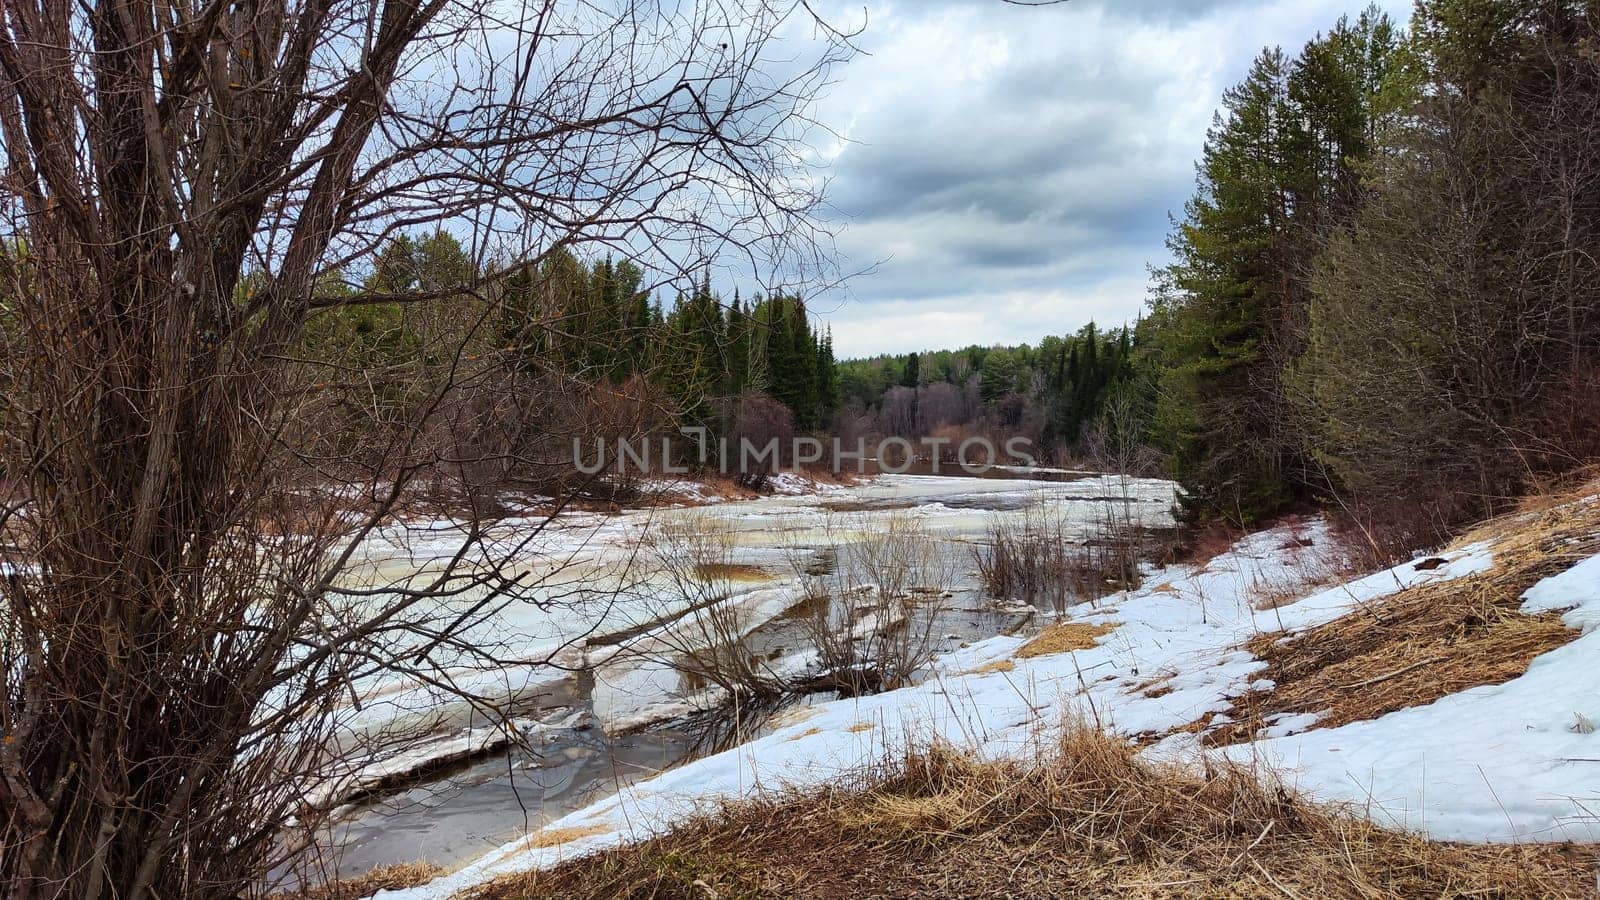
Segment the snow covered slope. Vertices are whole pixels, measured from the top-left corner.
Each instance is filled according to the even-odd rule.
[[[1600,710],[1600,555],[1537,583],[1523,595],[1525,612],[1566,611],[1562,621],[1583,636],[1534,660],[1523,675],[1508,682],[1463,690],[1425,706],[1400,710],[1378,718],[1229,748],[1227,754],[1238,760],[1260,760],[1314,797],[1360,804],[1376,820],[1445,840],[1478,841],[1600,841],[1600,736],[1594,733]]]

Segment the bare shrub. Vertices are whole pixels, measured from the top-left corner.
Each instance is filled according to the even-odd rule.
[[[735,561],[735,533],[716,518],[705,517],[657,525],[645,540],[650,564],[665,580],[665,594],[660,605],[662,626],[633,651],[672,667],[684,677],[690,687],[716,686],[734,703],[771,700],[784,692],[783,680],[762,660],[750,652],[744,641],[758,624],[735,598],[741,586],[736,576],[745,569]]]
[[[1093,537],[1086,538],[1058,510],[1032,505],[1018,515],[997,517],[990,527],[985,541],[973,548],[972,557],[988,595],[1060,613],[1075,603],[1098,598],[1114,591],[1136,589],[1141,577],[1142,544],[1138,525],[1128,526],[1117,510],[1119,503],[1106,503],[1102,521]]]
[[[737,454],[738,482],[741,486],[757,490],[764,486],[770,474],[782,464],[785,451],[794,435],[794,416],[787,406],[765,392],[750,390],[743,393],[736,402],[730,453]],[[765,464],[758,466],[753,457],[767,453],[770,448],[777,448],[770,456],[764,456]],[[750,451],[750,459],[744,454],[747,446]]]
[[[817,651],[821,672],[812,684],[854,696],[902,686],[934,656],[938,614],[954,581],[953,554],[914,515],[902,514],[879,520],[830,521],[826,529],[839,542],[832,571],[818,571],[808,563],[796,565],[806,592],[804,627],[808,644]]]

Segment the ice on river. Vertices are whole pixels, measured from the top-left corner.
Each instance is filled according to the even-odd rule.
[[[490,553],[505,553],[539,585],[515,599],[495,604],[495,614],[470,628],[464,642],[477,648],[492,647],[498,660],[513,662],[486,667],[464,655],[449,677],[479,696],[477,703],[463,703],[450,688],[420,680],[396,679],[359,686],[366,703],[348,713],[344,727],[366,733],[401,723],[436,734],[439,753],[451,753],[483,723],[485,706],[508,718],[543,715],[568,703],[588,704],[600,724],[617,732],[670,718],[716,700],[715,694],[685,695],[675,670],[650,654],[652,644],[680,651],[697,638],[683,618],[689,604],[644,549],[650,535],[668,527],[719,532],[731,543],[731,562],[758,568],[770,578],[740,586],[725,602],[739,607],[741,626],[750,631],[782,615],[802,599],[795,560],[881,530],[891,517],[912,517],[965,568],[970,568],[970,548],[997,518],[1042,508],[1087,537],[1105,520],[1109,503],[1146,525],[1169,525],[1174,486],[1164,480],[1090,476],[1070,481],[956,476],[885,475],[857,484],[691,507],[629,510],[612,516],[586,512],[507,518],[494,523],[487,538]],[[392,526],[374,535],[359,549],[350,582],[377,585],[428,577],[456,557],[465,533],[459,523],[429,520]],[[586,697],[574,697],[574,671],[593,671]],[[427,748],[408,747],[406,760],[427,763]],[[481,594],[468,591],[450,602],[465,609]],[[392,775],[395,760],[373,760],[372,769]]]

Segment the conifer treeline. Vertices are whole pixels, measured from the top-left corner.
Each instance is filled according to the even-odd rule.
[[[1293,57],[1275,49],[1262,52],[1241,84],[1227,92],[1198,167],[1198,189],[1170,239],[1175,262],[1163,270],[1137,342],[1156,408],[1149,437],[1167,451],[1192,517],[1253,521],[1307,498],[1332,496],[1390,517],[1407,517],[1417,538],[1491,511],[1536,477],[1585,464],[1600,447],[1600,121],[1600,5],[1592,0],[1421,0],[1406,34],[1374,7],[1318,36]]]
[[[625,385],[646,386],[651,397],[660,399],[674,426],[707,426],[720,435],[733,431],[741,397],[770,396],[787,410],[794,428],[807,432],[827,426],[838,404],[831,335],[814,327],[802,298],[783,296],[729,299],[716,293],[707,274],[691,293],[677,295],[668,308],[645,287],[645,274],[635,263],[602,258],[586,263],[564,250],[547,255],[538,266],[517,271],[452,311],[447,303],[440,322],[425,322],[401,304],[377,302],[339,309],[317,317],[305,338],[309,352],[324,360],[335,358],[365,373],[393,372],[395,378],[374,378],[375,390],[397,404],[412,401],[425,385],[430,346],[438,345],[436,329],[468,329],[487,306],[489,322],[478,322],[478,352],[503,357],[512,372],[558,374],[563,380],[604,390]],[[323,292],[390,294],[473,283],[478,276],[459,244],[443,231],[422,238],[400,235],[388,243],[357,286],[330,281]]]

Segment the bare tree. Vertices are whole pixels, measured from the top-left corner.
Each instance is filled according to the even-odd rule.
[[[0,138],[5,150],[4,371],[3,623],[0,627],[0,893],[15,897],[215,897],[261,892],[265,873],[300,849],[283,824],[295,817],[311,834],[320,813],[305,803],[358,756],[403,735],[345,728],[368,686],[393,676],[503,712],[459,676],[482,666],[539,663],[469,635],[511,602],[557,602],[540,575],[509,566],[540,529],[497,530],[472,503],[453,529],[458,545],[428,568],[383,579],[360,566],[374,538],[389,534],[418,474],[480,464],[474,443],[430,438],[451,399],[482,397],[504,365],[489,348],[505,277],[565,247],[596,243],[676,273],[730,256],[802,277],[824,263],[811,210],[818,199],[804,153],[811,99],[848,48],[848,38],[812,20],[804,3],[736,0],[702,4],[620,0],[614,4],[456,0],[247,0],[243,3],[21,0],[0,7]],[[336,486],[351,470],[314,439],[310,398],[370,386],[371,373],[333,370],[300,354],[300,338],[313,315],[370,304],[432,305],[448,297],[457,310],[430,359],[438,374],[384,431],[363,485]],[[471,258],[470,274],[401,291],[324,289],[360,267],[391,234],[421,226],[451,229]],[[809,30],[816,52],[804,59],[775,40]]]

